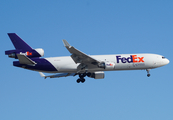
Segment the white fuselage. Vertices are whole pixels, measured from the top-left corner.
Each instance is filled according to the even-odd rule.
[[[87,70],[88,72],[101,71],[106,71],[125,70],[134,70],[147,69],[151,69],[163,66],[169,63],[169,60],[160,55],[156,54],[116,54],[114,55],[91,55],[90,57],[94,58],[94,59],[102,61],[107,63],[107,67],[105,69],[103,68],[99,68],[95,65],[91,65],[87,66]],[[76,73],[77,72],[77,68],[79,65],[79,63],[76,64],[70,56],[66,56],[64,57],[58,57],[44,58],[47,60],[57,69],[57,73],[61,73],[66,72]]]

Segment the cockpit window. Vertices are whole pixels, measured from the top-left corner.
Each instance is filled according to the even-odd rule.
[[[162,55],[162,59],[165,59],[164,55],[163,57]]]

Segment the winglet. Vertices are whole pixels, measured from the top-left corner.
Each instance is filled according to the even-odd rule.
[[[65,47],[70,47],[71,46],[66,40],[62,40],[64,44]]]

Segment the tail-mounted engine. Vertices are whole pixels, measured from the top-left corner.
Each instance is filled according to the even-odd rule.
[[[11,58],[19,59],[17,57],[17,54],[23,54],[30,58],[39,57],[43,57],[44,55],[44,50],[41,48],[37,48],[39,49],[24,50],[11,50],[5,51],[5,54],[9,56]]]

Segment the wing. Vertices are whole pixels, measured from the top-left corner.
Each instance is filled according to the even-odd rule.
[[[45,75],[41,72],[38,73],[42,76],[40,77],[44,77],[46,80],[47,77],[54,78],[64,77],[71,76],[75,76],[77,74],[75,73],[61,73],[53,75],[47,76]]]
[[[77,65],[77,63],[82,63],[86,65],[87,64],[91,64],[96,65],[100,63],[102,61],[99,61],[93,58],[82,52],[78,50],[72,46],[65,40],[63,40],[64,45],[72,55],[71,56],[71,57]]]

